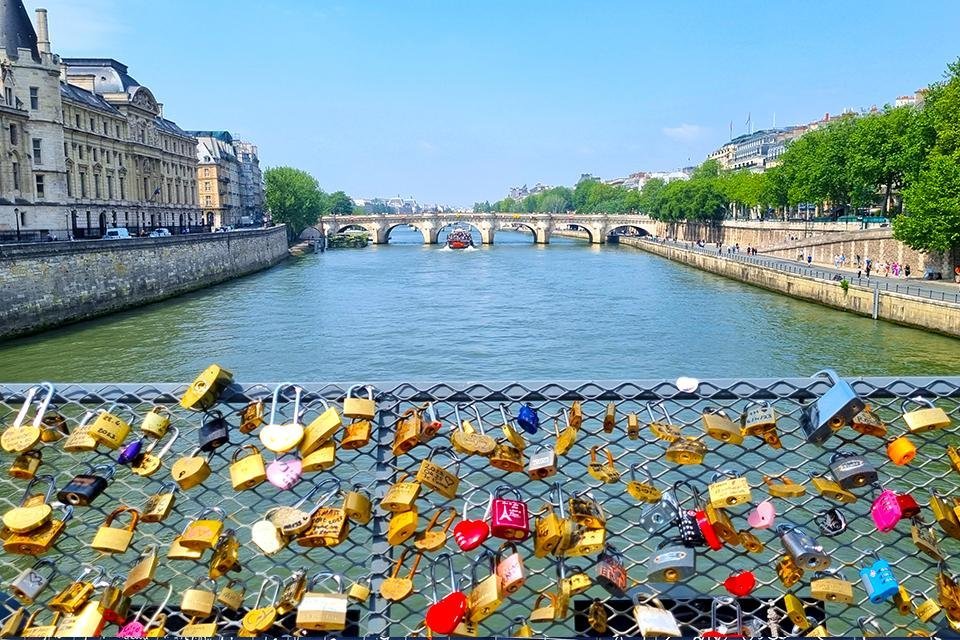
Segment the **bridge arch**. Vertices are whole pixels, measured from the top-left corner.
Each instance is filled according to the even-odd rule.
[[[409,222],[400,222],[387,227],[384,233],[384,240],[388,245],[390,242],[390,237],[393,231],[399,228],[404,227],[417,231],[421,236],[422,244],[432,244],[436,243],[436,234],[430,226],[417,224]]]
[[[449,232],[451,227],[458,224],[464,224],[470,227],[471,235],[475,232],[480,235],[480,240],[482,244],[493,244],[494,238],[494,231],[492,227],[482,224],[475,220],[467,219],[458,219],[454,220],[442,220],[438,223],[437,232],[437,241],[440,242],[440,236],[443,235],[444,239]]]
[[[636,235],[643,237],[653,235],[651,232],[642,226],[635,224],[619,224],[613,223],[606,228],[605,236],[608,237],[615,235],[618,230],[627,229],[631,231]]]
[[[576,223],[571,223],[567,226],[573,230],[586,232],[588,235],[588,239],[591,244],[596,243],[595,232],[588,226]]]

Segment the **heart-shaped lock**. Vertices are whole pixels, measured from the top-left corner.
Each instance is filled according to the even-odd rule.
[[[468,598],[459,588],[453,566],[452,555],[444,553],[439,555],[431,565],[430,572],[434,603],[428,607],[425,618],[426,625],[432,632],[441,635],[450,635],[461,623],[466,616],[468,605]],[[434,569],[444,561],[448,569],[451,593],[441,599],[437,599],[437,585],[439,581],[434,574]]]
[[[750,527],[757,529],[768,529],[773,525],[776,513],[775,508],[772,502],[768,500],[765,500],[758,504],[748,517],[748,523]]]
[[[122,626],[118,632],[116,637],[123,638],[145,638],[145,628],[143,624],[134,620]]]
[[[282,454],[292,450],[302,441],[305,429],[300,422],[300,401],[303,389],[290,383],[282,383],[275,388],[271,404],[270,418],[267,425],[261,429],[260,438],[264,446],[271,451]],[[278,412],[278,406],[282,392],[291,387],[295,393],[294,406],[290,422],[284,423]]]
[[[463,520],[454,527],[454,539],[461,550],[466,551],[472,550],[480,546],[490,535],[490,529],[488,523],[482,520]]]
[[[727,590],[731,594],[738,597],[745,597],[751,593],[756,585],[756,577],[751,571],[739,570],[734,572],[724,581],[723,585]]]
[[[286,457],[285,460],[283,456],[274,460],[268,465],[266,470],[267,480],[276,487],[282,490],[289,489],[299,482],[302,474],[302,461],[296,457]]]

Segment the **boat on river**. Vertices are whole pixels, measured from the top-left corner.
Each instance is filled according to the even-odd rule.
[[[475,246],[474,245],[472,236],[469,230],[457,228],[450,232],[446,240],[447,246],[451,249],[464,249]]]

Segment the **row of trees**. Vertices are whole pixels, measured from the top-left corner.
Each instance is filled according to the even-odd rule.
[[[559,187],[516,201],[508,198],[494,203],[476,203],[474,211],[522,212],[550,212],[576,210],[581,213],[616,213],[642,212],[662,220],[714,221],[753,210],[784,213],[799,205],[818,206],[828,214],[843,215],[878,207],[893,219],[895,236],[911,247],[935,252],[960,246],[960,61],[949,66],[944,80],[929,87],[922,107],[887,108],[862,116],[849,115],[802,136],[789,145],[779,165],[761,174],[742,172],[720,172],[718,164],[710,159],[697,168],[689,180],[648,180],[640,192],[586,178],[573,188]]]
[[[265,201],[274,222],[286,224],[289,238],[294,240],[307,228],[316,224],[322,215],[347,215],[354,212],[353,200],[342,191],[327,193],[322,190],[317,180],[308,172],[290,167],[282,166],[269,168],[264,172],[265,192]]]

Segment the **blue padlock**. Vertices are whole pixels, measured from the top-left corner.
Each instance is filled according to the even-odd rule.
[[[899,592],[899,585],[888,562],[880,558],[875,551],[869,554],[876,558],[872,565],[859,569],[861,581],[871,603],[879,604],[891,598]]]
[[[524,431],[531,434],[536,433],[540,425],[539,417],[534,408],[528,404],[524,404],[519,410],[516,419],[516,421]]]

